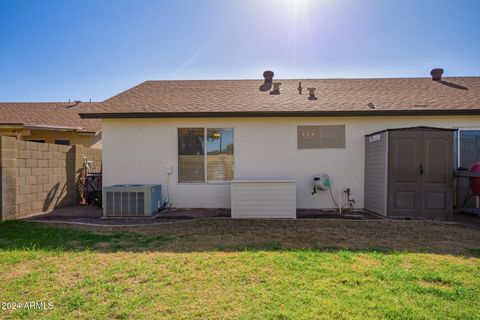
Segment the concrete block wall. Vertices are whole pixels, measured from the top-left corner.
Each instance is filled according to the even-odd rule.
[[[16,219],[50,211],[56,208],[74,205],[80,203],[81,199],[80,180],[83,176],[83,157],[91,157],[98,162],[98,166],[101,166],[101,150],[86,148],[80,145],[68,146],[21,141],[7,137],[1,137],[0,144],[1,168],[0,172],[1,180],[1,220]]]
[[[15,217],[16,213],[16,202],[17,184],[16,180],[17,176],[16,142],[15,138],[2,138],[0,141],[0,158],[1,166],[0,174],[1,192],[0,203],[2,211],[2,218],[9,219]]]

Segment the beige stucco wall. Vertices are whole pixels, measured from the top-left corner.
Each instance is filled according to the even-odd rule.
[[[200,184],[182,184],[177,182],[177,127],[188,127],[234,128],[234,178],[288,178],[297,180],[297,208],[334,208],[329,192],[325,191],[312,195],[312,176],[318,173],[326,173],[330,175],[334,194],[345,188],[351,188],[357,207],[362,208],[364,195],[364,135],[388,128],[420,126],[432,126],[450,128],[480,127],[480,116],[407,116],[403,117],[320,117],[298,118],[252,118],[164,119],[103,119],[103,177],[104,185],[127,183],[161,183],[164,188],[169,185],[175,207],[230,207],[230,183]],[[297,125],[321,125],[324,124],[346,124],[346,149],[297,149]],[[172,176],[167,175],[166,168],[173,166]]]
[[[64,140],[70,140],[70,145],[81,145],[85,147],[92,148],[101,148],[101,133],[96,135],[90,134],[88,135],[75,133],[71,131],[43,130],[21,130],[26,133],[28,133],[21,137],[21,140],[27,141],[32,140],[45,140],[45,143],[55,144],[55,139]],[[15,136],[11,129],[0,129],[0,135],[7,136]]]

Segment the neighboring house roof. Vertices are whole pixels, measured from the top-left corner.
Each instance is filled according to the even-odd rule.
[[[85,133],[95,133],[99,131],[101,127],[101,120],[91,119],[81,119],[78,113],[80,112],[85,104],[65,103],[61,102],[21,103],[0,103],[0,126],[8,126],[23,127],[32,129],[49,130],[74,131]]]
[[[265,88],[263,80],[204,80],[182,81],[146,81],[126,91],[84,110],[81,114],[82,118],[153,117],[251,116],[293,116],[316,115],[377,115],[400,114],[480,114],[480,77],[445,77],[440,81],[434,81],[430,78],[392,78],[370,79],[300,79],[292,80],[274,79],[273,82],[281,82],[279,95],[270,94],[271,89]],[[316,87],[315,95],[317,100],[308,100],[310,87]],[[301,96],[297,88],[300,81],[303,88]]]

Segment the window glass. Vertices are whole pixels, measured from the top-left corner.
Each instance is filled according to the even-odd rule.
[[[234,151],[233,140],[233,129],[208,128],[207,131],[207,181],[215,182],[216,181],[228,181],[233,179],[233,155]]]
[[[474,163],[480,161],[480,130],[460,130],[459,132],[460,138],[459,159],[460,161],[458,166],[468,168]]]
[[[458,148],[459,152],[458,157],[459,161],[457,165],[458,167],[469,168],[475,163],[480,161],[480,130],[459,130],[457,134],[459,135]],[[476,208],[475,198],[472,198],[466,202],[465,201],[469,192],[469,179],[459,178],[457,181],[457,208],[463,207],[464,208]]]
[[[66,146],[70,145],[70,140],[55,140],[55,144],[62,145],[68,145]]]
[[[205,166],[204,143],[204,128],[178,128],[178,182],[205,182]]]

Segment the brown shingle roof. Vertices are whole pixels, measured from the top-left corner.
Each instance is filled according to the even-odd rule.
[[[71,103],[55,102],[29,103],[0,103],[0,125],[4,125],[21,126],[33,128],[42,128],[56,130],[72,130],[85,133],[94,133],[101,129],[101,120],[91,119],[81,119],[78,113],[83,109],[83,104],[76,105]]]
[[[274,80],[282,83],[279,95],[272,95],[268,92],[259,90],[264,80],[211,80],[177,81],[147,81],[115,96],[92,108],[85,109],[81,116],[95,118],[123,116],[129,117],[144,116],[162,117],[163,116],[242,115],[255,114],[260,115],[325,114],[378,114],[392,112],[402,113],[417,112],[426,114],[445,111],[453,113],[480,113],[480,77],[452,77],[433,82],[430,78],[340,79],[328,79]],[[317,100],[308,100],[308,87],[315,87]],[[300,81],[304,89],[302,95],[299,94],[297,88]],[[369,102],[375,103],[375,111],[368,107]]]

